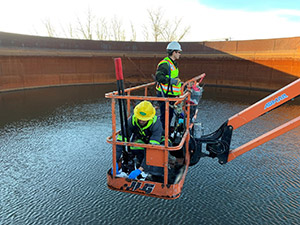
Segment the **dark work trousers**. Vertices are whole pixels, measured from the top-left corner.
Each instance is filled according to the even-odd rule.
[[[160,107],[160,118],[164,131],[165,129],[165,107],[166,105],[164,101],[159,101]],[[174,112],[174,111],[173,107],[169,107],[169,133],[170,131],[170,124],[172,120]],[[157,97],[163,97],[161,92],[159,91],[157,91]],[[170,105],[174,105],[175,103],[175,101],[170,101]],[[169,95],[166,97],[175,97],[170,95]]]
[[[141,163],[142,165],[142,162],[145,156],[145,149],[140,149],[138,150],[129,150],[132,154],[135,158],[136,157],[140,165]],[[116,148],[116,161],[118,162],[120,159],[122,154],[123,148],[123,146],[119,145],[117,145]]]
[[[145,153],[145,149],[141,149],[139,150],[129,150],[131,151],[133,155],[132,156],[137,158],[136,167],[137,168],[128,168],[130,172],[135,169],[139,168],[140,166],[143,167],[145,172],[157,176],[163,176],[164,172],[164,171],[163,167],[158,167],[147,165],[146,164]],[[117,158],[116,156],[117,162],[118,162],[121,157],[122,153],[122,146],[119,145],[118,144],[116,149],[117,151]]]

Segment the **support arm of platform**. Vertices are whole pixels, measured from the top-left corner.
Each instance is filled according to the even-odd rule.
[[[210,134],[201,136],[202,137],[196,141],[199,143],[205,143],[207,151],[209,152],[209,156],[213,158],[216,157],[218,158],[220,164],[224,164],[232,160],[238,156],[262,144],[287,132],[299,126],[300,126],[300,116],[278,127],[243,145],[234,150],[230,150],[230,146],[232,135],[232,131],[242,126],[256,118],[267,113],[276,108],[282,105],[288,101],[300,95],[300,79],[297,80],[288,85],[251,106],[237,114],[233,116],[226,122],[216,131]]]

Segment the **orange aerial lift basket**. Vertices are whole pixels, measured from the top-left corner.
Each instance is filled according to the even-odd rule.
[[[107,173],[107,183],[109,188],[115,190],[137,194],[169,199],[175,199],[179,197],[182,189],[190,161],[190,149],[189,151],[190,130],[193,126],[192,121],[195,121],[195,118],[190,118],[191,106],[195,108],[197,104],[191,104],[191,92],[189,91],[193,85],[198,85],[204,79],[205,74],[200,75],[186,82],[182,86],[182,95],[176,98],[149,96],[149,89],[155,90],[155,86],[156,82],[152,82],[147,84],[141,85],[123,90],[123,80],[120,63],[117,58],[115,62],[117,75],[118,91],[107,93],[106,98],[111,98],[112,124],[112,135],[107,138],[107,142],[112,144],[113,162],[116,162],[116,146],[121,145],[129,147],[138,147],[146,149],[146,165],[151,166],[160,167],[164,170],[163,178],[159,181],[150,180],[146,177],[138,180],[132,180],[125,177],[116,176],[116,163],[113,163],[113,173],[109,170]],[[176,145],[170,146],[169,127],[166,125],[164,136],[166,137],[163,145],[140,144],[140,143],[117,141],[117,134],[121,131],[117,131],[116,124],[116,100],[122,105],[119,109],[125,113],[126,117],[132,113],[133,104],[143,100],[154,102],[164,101],[166,105],[165,120],[165,124],[169,124],[169,108],[171,104],[183,113],[184,117],[182,120],[184,129],[176,133],[177,141],[179,135],[179,140]],[[183,156],[180,160],[180,165],[177,161],[176,175],[173,170],[169,162],[169,151],[184,151]],[[171,180],[170,171],[174,173]],[[198,114],[194,112],[194,117]],[[128,118],[123,118],[124,122]]]
[[[230,118],[216,131],[210,134],[204,135],[199,132],[200,126],[196,121],[197,111],[197,104],[201,98],[202,88],[199,86],[206,74],[201,74],[182,84],[181,95],[175,98],[163,97],[158,97],[149,95],[151,89],[155,90],[156,81],[130,88],[124,89],[123,84],[123,77],[121,59],[117,57],[115,64],[118,91],[108,93],[104,96],[111,99],[112,125],[112,135],[107,138],[107,142],[112,144],[112,168],[107,171],[107,184],[110,189],[125,192],[167,199],[175,199],[180,196],[189,166],[195,165],[199,161],[201,157],[207,157],[218,158],[220,164],[224,164],[234,159],[238,156],[290,130],[300,126],[300,116],[261,136],[233,150],[229,149],[233,130],[270,111],[300,94],[300,79],[297,80],[239,113]],[[117,131],[117,110],[120,114],[121,131],[125,132],[125,128],[127,119],[132,112],[133,106],[141,100],[146,100],[152,102],[159,102],[164,101],[166,105],[165,110],[165,124],[169,124],[169,107],[175,107],[175,113],[181,112],[180,122],[177,116],[175,118],[174,129],[170,130],[168,126],[165,127],[164,132],[165,139],[163,145],[156,145],[136,143],[127,141],[117,141],[117,136],[120,131]],[[145,149],[146,165],[163,168],[163,175],[162,179],[156,180],[151,178],[151,174],[145,174],[137,179],[129,179],[124,173],[117,175],[116,170],[117,166],[116,157],[116,145],[124,146],[124,153],[132,147],[139,147]],[[182,158],[176,158],[175,161],[170,160],[170,156],[177,152],[181,154]],[[197,99],[193,101],[193,91],[196,90]],[[206,146],[206,153],[202,153],[202,145]],[[119,110],[115,109],[119,104]]]

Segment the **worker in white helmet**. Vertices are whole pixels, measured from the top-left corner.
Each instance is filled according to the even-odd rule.
[[[180,43],[173,41],[168,44],[166,49],[168,56],[159,62],[157,67],[156,74],[156,81],[159,83],[156,85],[157,95],[159,97],[175,97],[181,95],[181,81],[179,78],[179,72],[176,59],[177,60],[180,58],[182,49]],[[165,129],[165,102],[160,102],[160,119],[164,129]],[[174,111],[172,107],[170,107],[169,112],[169,125],[172,119]],[[174,104],[174,102],[170,102],[170,104]]]

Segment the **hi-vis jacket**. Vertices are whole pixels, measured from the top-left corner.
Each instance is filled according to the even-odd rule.
[[[161,86],[157,84],[156,89],[159,91],[161,91],[161,87],[162,87],[163,90],[165,94],[171,95],[175,95],[176,96],[181,94],[181,83],[180,83],[177,85],[172,85],[168,83],[165,84],[161,83],[160,82]],[[161,64],[165,63],[167,64],[169,69],[169,73],[165,75],[168,78],[178,78],[179,74],[179,70],[178,69],[174,64],[172,60],[168,57],[166,57],[161,61],[160,61],[157,67],[158,68]]]
[[[155,144],[159,145],[161,141],[163,132],[161,121],[157,119],[157,116],[154,116],[154,118],[148,121],[148,123],[143,127],[139,126],[138,120],[133,114],[128,120],[128,134],[130,138],[130,142],[142,143],[147,144]],[[133,150],[144,149],[142,148],[132,146],[131,149]],[[120,133],[117,138],[118,141],[122,141],[122,136]],[[124,140],[126,141],[126,137]]]

